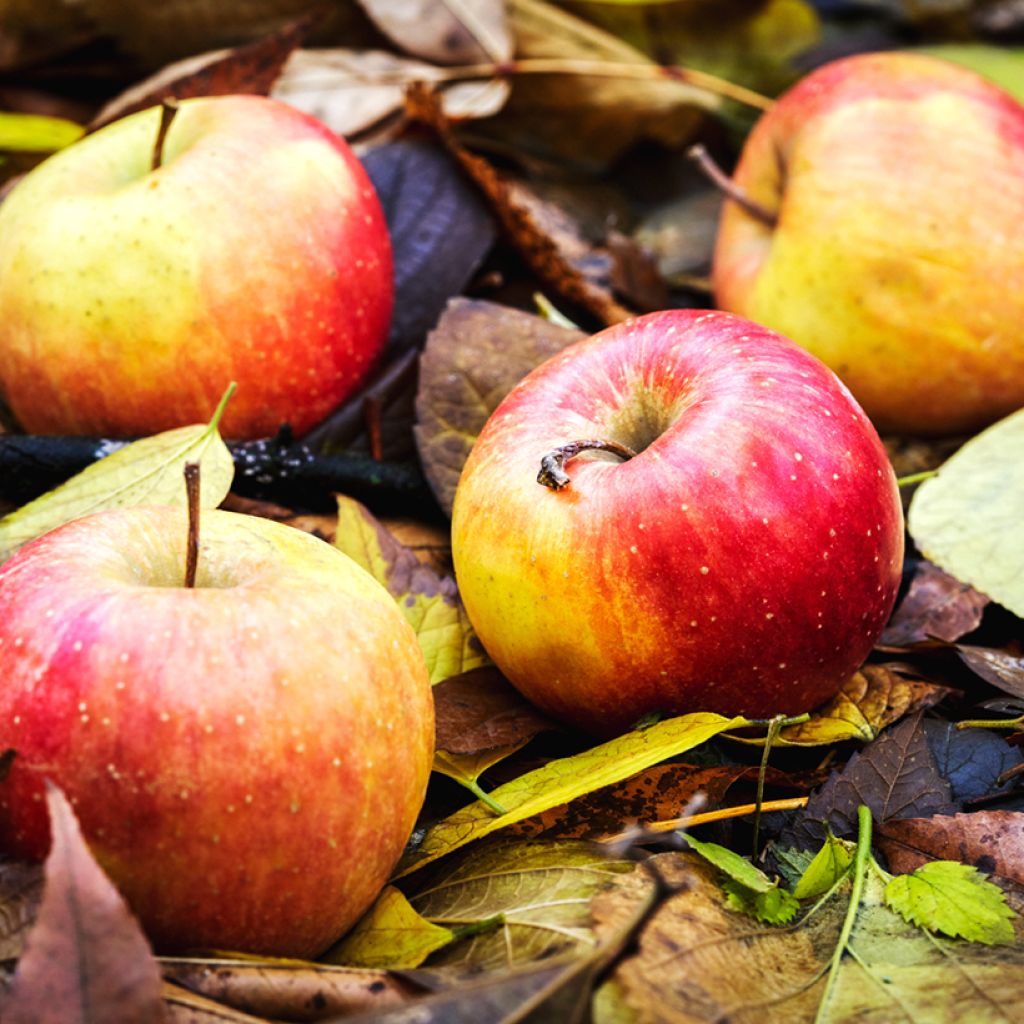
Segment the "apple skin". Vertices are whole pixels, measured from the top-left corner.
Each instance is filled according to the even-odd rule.
[[[414,634],[387,592],[351,560],[328,544],[290,527],[226,512],[203,512],[196,589],[182,587],[186,525],[182,510],[153,506],[99,513],[67,525],[28,545],[0,569],[0,748],[17,751],[10,774],[0,788],[0,850],[11,857],[41,859],[50,843],[42,781],[48,777],[67,793],[92,849],[139,917],[158,951],[219,947],[282,956],[314,956],[340,936],[373,901],[402,851],[422,803],[433,755],[433,705],[427,670]]]
[[[382,212],[370,181],[347,145],[317,121],[279,101],[253,96],[231,96],[184,101],[167,134],[162,167],[149,170],[161,113],[156,107],[115,122],[46,160],[20,183],[0,207],[0,385],[23,428],[32,433],[133,437],[204,420],[232,379],[239,383],[238,394],[225,414],[224,433],[236,439],[273,435],[286,420],[300,434],[316,424],[364,380],[385,343],[393,301],[390,242]]]
[[[898,589],[903,553],[902,513],[894,476],[874,428],[838,379],[816,359],[770,330],[726,313],[674,310],[639,317],[576,343],[526,376],[495,410],[475,445],[460,479],[453,509],[453,553],[458,584],[470,619],[488,653],[515,686],[547,712],[601,736],[621,732],[649,713],[715,712],[756,717],[802,713],[831,698],[863,661],[888,618]],[[541,457],[553,448],[581,438],[615,439],[640,453],[627,461],[591,452],[566,463],[571,485],[556,492],[536,483]]]
[[[725,205],[712,266],[716,305],[774,328],[821,358],[843,379],[881,432],[937,435],[974,431],[1024,405],[1024,232],[1024,106],[969,70],[938,59],[905,53],[877,53],[842,59],[818,69],[785,94],[752,130],[734,175],[734,184],[779,216],[774,230],[728,201]]]

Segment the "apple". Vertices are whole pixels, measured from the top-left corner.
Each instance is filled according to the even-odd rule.
[[[385,343],[393,301],[390,244],[380,205],[367,176],[346,144],[316,120],[280,102],[254,95],[184,100],[159,146],[162,112],[156,107],[119,120],[52,156],[24,178],[0,206],[0,387],[20,424],[30,433],[138,436],[203,420],[231,379],[239,382],[238,395],[225,415],[224,432],[235,439],[273,435],[285,420],[300,434],[320,421],[364,380]]]
[[[385,589],[337,549],[292,527],[223,511],[203,512],[196,587],[183,587],[187,528],[184,510],[153,506],[96,513],[29,543],[0,570],[0,748],[16,751],[9,776],[0,785],[0,852],[20,858],[41,859],[49,843],[43,780],[50,779],[67,793],[91,848],[139,917],[158,950],[226,948],[279,956],[314,956],[340,936],[374,900],[408,839],[423,799],[433,754],[433,704],[426,666],[414,633]]]
[[[771,214],[774,223],[765,223],[734,202],[726,202],[714,255],[713,282],[717,305],[781,331],[825,362],[843,379],[880,431],[937,435],[974,431],[1024,404],[1024,232],[1024,108],[1014,98],[965,68],[935,58],[892,52],[858,55],[826,65],[799,82],[762,117],[747,140],[733,178],[733,184]]]
[[[902,511],[892,470],[873,426],[836,376],[808,353],[766,328],[727,313],[674,309],[627,321],[571,346],[533,371],[499,405],[480,434],[460,477],[453,509],[453,553],[458,584],[470,620],[487,651],[512,683],[543,710],[596,734],[616,734],[651,713],[715,712],[756,717],[802,713],[831,698],[861,664],[889,616],[900,581],[903,548]],[[606,442],[629,459],[573,442]]]

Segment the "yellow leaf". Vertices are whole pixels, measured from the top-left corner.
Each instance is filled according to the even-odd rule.
[[[6,559],[25,543],[65,523],[102,510],[145,504],[164,504],[184,507],[187,503],[184,475],[185,463],[198,462],[200,466],[200,505],[211,509],[222,502],[230,489],[234,473],[232,456],[218,433],[217,424],[232,389],[225,396],[210,422],[171,430],[128,444],[96,462],[52,491],[48,492],[0,520],[0,561]]]
[[[450,929],[433,924],[418,913],[398,889],[388,885],[382,892],[373,906],[348,935],[322,958],[329,963],[365,968],[410,969],[419,967],[431,953],[451,943],[456,936]]]
[[[71,121],[59,118],[40,115],[0,112],[0,150],[46,153],[64,148],[79,139],[84,133],[84,127]]]
[[[633,731],[577,755],[553,761],[493,790],[490,797],[507,811],[497,816],[481,800],[461,809],[430,828],[418,848],[406,855],[399,864],[395,877],[401,877],[473,841],[514,823],[631,776],[657,763],[700,745],[727,729],[750,726],[744,718],[729,718],[709,713],[696,713],[659,722],[646,729]]]

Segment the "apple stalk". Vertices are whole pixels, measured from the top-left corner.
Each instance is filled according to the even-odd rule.
[[[200,463],[190,462],[183,467],[187,498],[188,524],[185,579],[184,584],[186,588],[194,588],[197,570],[199,546],[200,490]]]
[[[570,479],[564,468],[565,462],[588,450],[603,450],[611,453],[626,461],[636,456],[637,452],[625,445],[615,441],[600,439],[582,439],[568,443],[550,451],[542,457],[540,470],[536,481],[554,491],[562,490],[569,485]]]
[[[172,97],[167,97],[161,100],[160,113],[160,119],[151,161],[151,172],[159,169],[163,162],[163,152],[167,134],[174,119],[180,108],[178,102]]]
[[[695,161],[700,169],[715,187],[749,214],[773,229],[777,226],[778,218],[776,214],[752,198],[729,178],[702,144],[697,144],[688,149],[688,156]]]

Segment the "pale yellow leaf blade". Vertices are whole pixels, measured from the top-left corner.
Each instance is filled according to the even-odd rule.
[[[234,473],[232,456],[218,433],[215,418],[211,423],[178,428],[133,442],[96,462],[52,491],[48,492],[0,520],[0,562],[29,541],[67,522],[101,510],[146,504],[187,505],[183,466],[190,461],[200,464],[200,505],[211,509],[222,502],[230,489]]]
[[[960,449],[939,469],[938,474],[920,485],[911,502],[908,517],[908,530],[925,557],[961,581],[968,583],[1019,616],[1024,614],[1024,462],[1024,410],[1020,410],[979,434]]]
[[[749,726],[748,719],[728,718],[713,713],[696,713],[659,722],[646,729],[633,731],[576,755],[556,760],[497,788],[488,795],[507,811],[498,816],[482,802],[478,801],[456,812],[429,829],[419,847],[402,858],[395,877],[401,877],[465,845],[519,821],[631,776],[659,762],[699,746],[727,729]]]

